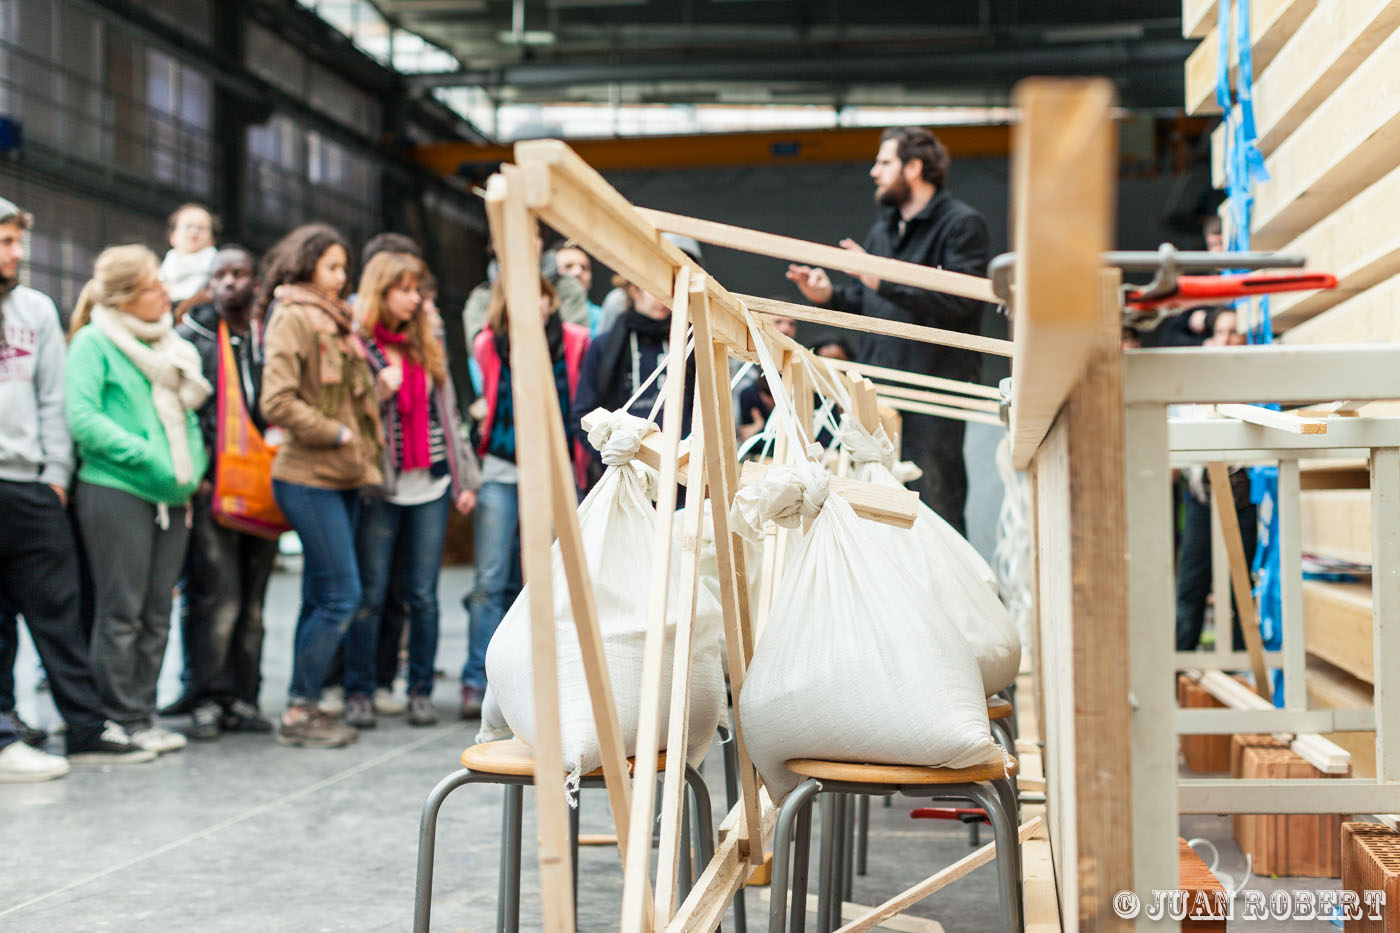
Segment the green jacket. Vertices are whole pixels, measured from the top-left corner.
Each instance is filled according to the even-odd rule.
[[[186,503],[206,472],[208,461],[195,411],[188,412],[186,435],[193,465],[192,478],[184,484],[177,483],[165,432],[158,418],[147,378],[96,326],[83,327],[69,345],[66,378],[66,409],[70,431],[78,448],[81,464],[77,476],[83,482],[119,489],[153,504],[179,505]]]

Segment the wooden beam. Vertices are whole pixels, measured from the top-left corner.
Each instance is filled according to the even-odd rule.
[[[898,914],[997,857],[997,845],[993,842],[979,848],[883,903],[863,916],[838,928],[837,933],[863,933]],[[1024,842],[1040,829],[1042,822],[1041,817],[1034,817],[1018,827],[1017,844]],[[1020,858],[1020,851],[1002,853],[1003,857]]]
[[[1253,72],[1256,79],[1267,74],[1275,57],[1317,5],[1318,0],[1252,0],[1249,7]],[[1185,65],[1185,108],[1189,114],[1198,115],[1221,113],[1215,97],[1218,46],[1219,36],[1213,22],[1197,48],[1188,58]],[[1231,86],[1237,86],[1238,54],[1233,37],[1233,15],[1229,54]]]
[[[1113,85],[1100,79],[1029,79],[1017,85],[1013,100],[1023,116],[1016,128],[1013,170],[1013,221],[1016,255],[1013,313],[1014,347],[1011,419],[1012,462],[1015,468],[1024,470],[1085,367],[1091,351],[1103,287],[1100,279],[1101,257],[1112,240],[1116,134],[1112,119]]]
[[[844,477],[832,476],[829,481],[829,492],[841,496],[859,517],[903,528],[912,528],[917,513],[918,493],[907,488],[880,485]],[[741,483],[746,486],[757,482],[772,465],[746,460],[741,471]]]
[[[1271,178],[1256,185],[1253,221],[1252,248],[1260,250],[1280,249],[1394,168],[1395,149],[1400,143],[1400,95],[1377,93],[1375,89],[1392,86],[1400,77],[1400,32],[1393,33],[1266,159]]]
[[[1350,769],[1350,755],[1343,748],[1316,734],[1299,734],[1285,733],[1274,733],[1280,740],[1289,742],[1294,751],[1326,774],[1346,774]],[[1270,711],[1276,709],[1271,702],[1261,697],[1247,686],[1221,671],[1197,672],[1186,672],[1200,683],[1203,688],[1227,707],[1234,709]]]
[[[1241,628],[1245,638],[1258,693],[1267,701],[1272,701],[1272,683],[1266,666],[1249,568],[1250,562],[1244,551],[1234,499],[1226,465],[1218,460],[1207,464],[1212,498],[1229,557],[1232,587]]]
[[[488,182],[488,197],[494,196],[497,224],[493,225],[508,301],[518,312],[509,316],[512,370],[517,376],[512,385],[522,485],[541,491],[541,495],[521,498],[521,551],[525,582],[535,583],[530,600],[532,670],[542,675],[533,677],[535,724],[535,781],[540,842],[538,852],[544,927],[547,933],[567,933],[575,928],[567,808],[561,776],[564,772],[557,678],[543,675],[557,668],[551,557],[552,533],[549,424],[547,412],[548,381],[528,377],[549,371],[539,363],[544,337],[538,314],[526,311],[539,308],[540,296],[535,230],[527,211],[517,172],[507,172],[493,188]]]
[[[899,337],[922,342],[1009,357],[1013,355],[1013,347],[1010,341],[925,326],[893,321],[749,295],[736,295],[752,311],[819,324],[859,331]]]
[[[1356,343],[1389,343],[1400,342],[1400,316],[1393,312],[1400,303],[1400,273],[1351,296],[1346,298],[1331,308],[1290,328],[1281,338],[1286,345],[1300,345]]]
[[[1278,411],[1251,404],[1219,404],[1214,407],[1219,415],[1277,430],[1295,434],[1321,435],[1327,433],[1327,422],[1323,420],[1306,419],[1290,413]]]
[[[1186,38],[1202,38],[1215,27],[1218,15],[1217,0],[1182,0],[1182,35]]]
[[[1400,215],[1400,168],[1397,167],[1291,242],[1284,251],[1306,256],[1311,267],[1331,272],[1337,276],[1338,288],[1320,291],[1284,293],[1271,297],[1271,312],[1276,328],[1288,328],[1336,306],[1400,273],[1400,232],[1393,229],[1393,219]]]
[[[1000,390],[996,387],[926,375],[851,361],[836,360],[828,358],[828,363],[838,369],[852,372],[888,382],[897,382],[934,389],[961,393],[983,399],[1000,400]]]
[[[1305,580],[1302,585],[1305,640],[1308,653],[1324,660],[1366,683],[1374,683],[1375,677],[1373,638],[1373,607],[1370,583],[1351,583]]]
[[[640,213],[660,230],[692,237],[701,242],[765,256],[842,271],[854,276],[873,274],[884,280],[995,304],[1001,303],[992,290],[990,281],[983,277],[954,272],[735,226],[651,209],[639,208]]]
[[[1365,489],[1308,490],[1302,494],[1300,504],[1300,539],[1303,552],[1370,565],[1372,559],[1371,546],[1371,506],[1369,490]]]

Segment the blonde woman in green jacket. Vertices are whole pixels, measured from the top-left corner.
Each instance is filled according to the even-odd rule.
[[[210,392],[196,349],[174,332],[169,299],[160,281],[156,256],[143,245],[111,247],[100,254],[73,316],[66,379],[66,404],[69,427],[81,458],[76,495],[77,514],[94,576],[96,610],[89,657],[109,718],[126,728],[136,745],[161,754],[184,747],[186,738],[156,725],[156,685],[167,642],[173,590],[182,567],[189,531],[188,502],[208,464],[195,412]]]

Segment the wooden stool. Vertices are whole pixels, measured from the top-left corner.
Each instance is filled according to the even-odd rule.
[[[975,766],[960,769],[866,764],[797,758],[786,763],[789,770],[806,778],[782,803],[775,834],[773,872],[770,893],[770,933],[780,933],[787,924],[786,909],[789,868],[792,864],[793,914],[791,929],[800,932],[804,928],[810,836],[811,801],[819,794],[827,794],[822,803],[822,839],[819,857],[820,883],[816,933],[829,933],[841,925],[840,910],[846,887],[843,869],[849,848],[848,797],[855,794],[889,796],[898,793],[917,798],[970,801],[986,811],[996,839],[1000,911],[1004,933],[1020,933],[1022,926],[1020,851],[1011,778],[1018,772],[1015,758],[997,749]]]
[[[868,832],[870,799],[868,795],[860,795],[857,800],[854,817],[855,846],[853,870],[845,870],[843,882],[843,896],[849,900],[853,884],[853,875],[865,876],[867,872],[868,856]],[[989,725],[994,737],[1010,754],[1015,755],[1015,704],[1007,697],[1013,691],[1009,688],[987,698]],[[970,827],[970,839],[973,846],[979,845],[978,824],[972,823]],[[1013,776],[1012,789],[1017,801],[1016,820],[1019,824],[1019,792]],[[890,797],[884,799],[885,806],[890,806]]]
[[[437,817],[444,800],[456,789],[471,782],[505,785],[502,821],[502,847],[500,856],[496,929],[501,933],[516,933],[519,929],[519,913],[523,788],[533,784],[535,759],[532,748],[517,738],[473,745],[459,756],[464,769],[445,777],[430,793],[423,807],[420,826],[413,930],[417,933],[429,931]],[[692,855],[700,865],[707,865],[713,856],[714,834],[708,789],[699,773],[688,765],[684,773],[698,827]],[[570,808],[573,866],[573,890],[577,904],[578,876],[578,809]],[[581,777],[580,789],[605,786],[601,767]],[[665,772],[666,752],[658,754],[657,773]],[[687,834],[688,820],[682,822],[683,841]],[[634,770],[634,760],[629,758],[629,771]],[[638,844],[648,845],[650,840],[640,840]]]

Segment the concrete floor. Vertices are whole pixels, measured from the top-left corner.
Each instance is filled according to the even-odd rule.
[[[445,720],[437,727],[413,730],[399,719],[384,719],[349,749],[320,751],[284,749],[267,736],[231,735],[140,766],[76,767],[64,781],[0,788],[0,931],[394,931],[408,930],[411,916],[419,808],[432,785],[452,770],[475,729],[454,720],[457,672],[465,653],[465,615],[459,600],[470,584],[470,570],[448,567],[442,578],[443,623],[436,700]],[[439,840],[434,929],[489,931],[494,923],[501,790],[480,786],[461,788],[443,808]],[[873,905],[970,851],[966,829],[958,824],[908,819],[913,802],[900,800],[892,808],[872,807],[869,875],[856,878],[854,901]],[[274,576],[268,602],[262,710],[274,716],[285,698],[299,585],[297,574],[283,571]],[[975,871],[914,908],[911,915],[939,920],[948,933],[984,933],[997,928],[993,867]],[[580,859],[579,928],[615,929],[621,886],[616,850],[586,846]],[[37,665],[26,641],[17,666],[20,710],[34,723],[51,726],[57,722],[48,694],[34,691]],[[1185,833],[1210,836],[1221,849],[1225,868],[1239,877],[1243,863],[1224,820],[1192,817]],[[581,818],[583,833],[612,830],[603,793],[585,791]],[[539,929],[538,888],[528,845],[523,880],[522,926]],[[716,747],[703,768],[718,816],[724,812],[721,758]],[[179,646],[173,643],[160,681],[162,703],[178,695]],[[766,929],[766,904],[752,888],[748,894],[750,929]],[[1251,924],[1250,929],[1332,930],[1326,923]],[[1335,882],[1284,881],[1254,882],[1258,887],[1335,887]],[[527,825],[533,802],[527,791]]]

